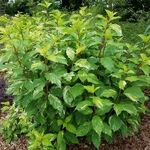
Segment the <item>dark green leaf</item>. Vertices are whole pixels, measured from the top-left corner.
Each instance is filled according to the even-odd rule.
[[[94,146],[98,149],[100,145],[101,141],[101,137],[98,133],[97,135],[97,132],[92,132],[92,142]]]
[[[78,127],[76,135],[79,136],[83,136],[87,135],[87,134],[92,128],[91,122],[86,122],[82,124]]]
[[[123,101],[118,104],[114,104],[114,110],[115,110],[117,115],[118,115],[123,111],[125,111],[132,115],[132,114],[136,115],[137,113],[137,109],[136,108],[131,101]]]
[[[141,89],[138,87],[132,86],[134,87],[129,87],[126,89],[125,89],[124,93],[130,100],[134,101],[138,102],[136,101],[144,102],[145,100],[145,96]]]
[[[115,70],[116,70],[114,66],[114,62],[111,57],[103,57],[105,58],[101,58],[101,64],[107,69],[111,72],[115,72]]]
[[[63,135],[66,137],[67,141],[68,141],[74,144],[78,144],[79,143],[78,139],[75,135],[71,133],[66,131],[67,132]]]
[[[111,128],[114,132],[120,129],[122,125],[122,122],[120,118],[115,114],[109,117],[109,124]]]
[[[103,129],[102,132],[110,136],[112,136],[112,132],[111,128],[108,124],[104,123],[103,125]]]

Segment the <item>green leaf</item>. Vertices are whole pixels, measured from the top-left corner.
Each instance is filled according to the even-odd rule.
[[[63,110],[63,106],[61,101],[55,96],[51,94],[49,94],[48,98],[51,105],[52,105],[54,109],[59,110],[61,113]]]
[[[88,134],[88,132],[90,132],[92,128],[91,122],[86,122],[82,124],[78,127],[76,134],[78,136],[84,136]]]
[[[89,73],[87,75],[87,81],[94,84],[99,84],[99,80],[95,74]]]
[[[120,102],[119,104],[114,104],[114,110],[115,110],[117,115],[118,115],[123,111],[125,111],[132,115],[134,114],[135,116],[137,113],[137,109],[136,108],[131,101],[122,101],[124,102]]]
[[[149,76],[150,74],[150,67],[146,65],[142,65],[140,68],[144,73],[145,75]]]
[[[85,109],[81,110],[79,110],[79,112],[85,115],[88,115],[93,113],[93,109],[92,108],[86,107]]]
[[[71,133],[66,131],[67,132],[63,135],[66,137],[67,141],[68,141],[74,144],[78,144],[79,143],[78,139],[75,135]]]
[[[83,51],[85,50],[85,46],[77,46],[76,51],[76,55],[77,55]]]
[[[101,136],[101,133],[103,129],[103,123],[102,119],[98,116],[94,116],[92,119],[92,125],[95,132],[100,136]]]
[[[102,132],[110,136],[112,136],[112,132],[111,128],[108,124],[104,123],[103,124],[103,128]]]
[[[79,96],[84,92],[84,88],[82,84],[78,83],[74,85],[71,89],[71,94],[72,94],[74,99],[78,96]]]
[[[78,76],[79,78],[82,82],[86,81],[87,77],[87,73],[83,70],[79,70],[78,72]]]
[[[63,64],[66,64],[67,66],[67,61],[65,57],[61,55],[51,54],[47,56],[47,59],[52,61],[55,62]]]
[[[124,89],[126,85],[126,81],[122,80],[120,80],[119,83],[119,88],[123,90],[124,90]]]
[[[56,84],[60,89],[61,87],[61,82],[59,77],[58,74],[52,73],[45,73],[45,78],[53,84]]]
[[[126,77],[125,80],[132,82],[140,80],[138,76],[128,76],[130,77]]]
[[[66,144],[64,138],[64,132],[62,131],[60,131],[57,136],[57,145],[58,143],[57,149],[62,150],[66,150]]]
[[[66,86],[63,90],[63,98],[67,105],[68,104],[70,106],[71,106],[73,99],[74,99],[72,94],[71,91],[71,87],[70,86]]]
[[[104,90],[103,90],[100,96],[103,97],[110,98],[108,97],[116,98],[117,94],[117,92],[115,90],[111,89],[106,89]]]
[[[124,94],[131,100],[136,102],[139,101],[143,103],[145,100],[145,96],[141,89],[138,87],[133,87],[135,86],[131,87],[127,87],[129,88],[125,89]]]
[[[80,111],[85,109],[89,106],[92,106],[93,105],[92,102],[88,101],[89,100],[85,100],[83,101],[78,103],[76,107],[76,110]]]
[[[71,133],[77,134],[76,133],[76,129],[74,125],[69,123],[69,124],[66,125],[66,129]]]
[[[114,62],[111,57],[105,57],[101,58],[101,64],[107,69],[111,72],[115,72],[116,68],[114,66]]]
[[[69,58],[73,61],[75,58],[75,53],[71,48],[67,48],[66,53],[68,57]]]
[[[122,125],[122,122],[120,118],[115,114],[109,117],[109,124],[111,128],[114,132],[120,129]]]
[[[94,146],[98,149],[101,143],[101,136],[98,136],[100,135],[96,133],[98,132],[92,132],[92,142]]]
[[[75,64],[77,66],[81,68],[84,68],[88,70],[92,70],[90,63],[85,59],[80,59],[76,61]]]

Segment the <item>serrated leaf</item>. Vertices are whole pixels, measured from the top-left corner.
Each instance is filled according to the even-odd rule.
[[[114,62],[111,57],[105,57],[101,58],[101,64],[107,69],[111,72],[115,72],[116,68],[114,66]]]
[[[101,133],[103,129],[103,123],[102,119],[98,116],[94,116],[92,119],[92,125],[95,132],[100,136],[101,136]]]
[[[132,115],[134,114],[135,116],[137,113],[137,109],[136,108],[131,101],[124,101],[122,102],[118,103],[120,104],[114,104],[114,109],[116,112],[117,116],[123,111],[125,111]]]
[[[61,113],[63,110],[63,106],[61,101],[55,96],[51,94],[49,94],[48,98],[51,105],[52,105],[54,109],[59,110]]]
[[[127,87],[129,88],[125,89],[124,94],[131,100],[137,102],[137,101],[144,102],[145,100],[145,96],[141,89],[138,87],[132,86],[134,87]]]
[[[83,136],[87,135],[87,134],[92,128],[91,122],[86,122],[82,124],[78,127],[76,135],[79,136]]]
[[[120,129],[122,125],[122,122],[120,118],[115,114],[109,117],[109,124],[111,128],[114,132]]]

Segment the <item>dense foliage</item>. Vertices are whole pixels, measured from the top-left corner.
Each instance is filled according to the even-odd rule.
[[[132,129],[138,130],[140,119],[139,115],[147,110],[144,103],[147,99],[142,90],[150,86],[150,43],[150,36],[140,35],[141,41],[136,45],[124,44],[122,41],[122,32],[120,26],[112,22],[119,18],[112,12],[106,9],[107,17],[99,14],[93,18],[88,12],[87,14],[84,6],[78,13],[71,15],[69,19],[64,14],[57,10],[49,11],[50,3],[46,2],[39,5],[45,7],[45,11],[38,12],[37,16],[31,17],[19,14],[13,17],[11,21],[8,19],[6,27],[0,27],[1,38],[0,43],[4,44],[4,48],[1,50],[0,61],[0,70],[7,70],[7,77],[10,77],[7,94],[14,94],[14,104],[10,109],[10,115],[2,122],[1,131],[9,144],[12,139],[16,139],[18,134],[24,133],[29,139],[29,150],[41,149],[48,150],[65,150],[67,144],[74,144],[78,143],[78,137],[84,136],[98,148],[102,139],[111,142],[117,133],[123,136],[135,134]],[[94,22],[91,26],[91,24],[94,18]],[[6,106],[3,111],[8,108]]]

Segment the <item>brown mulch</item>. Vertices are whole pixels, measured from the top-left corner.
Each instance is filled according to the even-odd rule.
[[[150,113],[148,113],[143,116],[142,115],[142,120],[140,126],[140,131],[137,133],[135,133],[135,136],[128,136],[124,138],[123,138],[120,136],[116,137],[112,143],[111,144],[105,143],[107,142],[102,142],[100,147],[99,150],[150,150]],[[19,139],[16,141],[11,142],[9,145],[7,145],[5,144],[5,140],[0,133],[0,150],[27,150],[27,139],[22,135],[20,135]],[[83,138],[79,139],[80,143],[79,145],[73,145],[68,147],[67,150],[96,150],[93,145],[87,143],[85,139]],[[0,122],[5,118],[6,114],[7,113],[1,113],[0,111]],[[145,90],[145,94],[150,97],[150,90]],[[146,105],[150,110],[150,99],[146,104]],[[0,74],[0,80],[4,78],[3,77],[1,73]],[[2,90],[1,88],[0,90]]]

